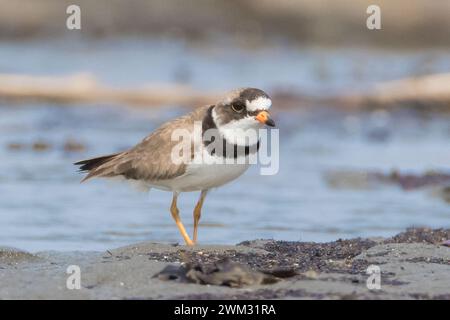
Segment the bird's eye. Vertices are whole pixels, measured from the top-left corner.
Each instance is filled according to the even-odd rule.
[[[232,104],[231,107],[233,110],[234,111],[238,113],[242,113],[245,109],[244,105],[240,104]]]

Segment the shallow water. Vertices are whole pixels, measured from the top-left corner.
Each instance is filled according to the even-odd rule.
[[[427,170],[447,170],[450,158],[450,119],[437,115],[425,116],[411,112],[386,113],[382,111],[353,114],[335,113],[317,106],[309,111],[296,110],[276,112],[275,116],[280,132],[280,171],[274,176],[261,176],[256,166],[239,179],[210,193],[205,203],[199,236],[202,243],[232,243],[255,238],[271,238],[287,240],[324,241],[361,236],[390,236],[410,226],[450,227],[450,206],[427,189],[406,192],[394,186],[382,186],[364,189],[334,189],[327,184],[323,175],[330,171],[354,169],[388,172],[393,169],[421,173]],[[139,141],[161,123],[187,111],[174,105],[148,110],[108,106],[9,105],[4,103],[0,108],[0,244],[31,250],[102,250],[141,241],[177,242],[180,237],[168,211],[171,194],[153,189],[149,194],[137,192],[126,184],[94,180],[84,184],[79,183],[81,176],[72,164],[76,160],[126,149]],[[450,58],[446,52],[372,52],[368,50],[323,50],[319,48],[301,48],[267,49],[257,52],[237,50],[203,50],[176,43],[130,40],[98,43],[0,43],[0,73],[63,74],[81,71],[92,72],[107,84],[128,86],[150,82],[186,82],[198,88],[223,89],[247,85],[265,88],[296,86],[307,92],[326,94],[350,88],[364,88],[374,82],[427,72],[450,71]],[[186,227],[192,229],[192,210],[198,195],[194,192],[181,195],[179,205]],[[16,143],[28,145],[41,140],[50,143],[50,150],[34,151],[27,147],[20,150],[10,150],[7,144]],[[69,138],[86,144],[87,150],[83,152],[67,152],[62,147]]]

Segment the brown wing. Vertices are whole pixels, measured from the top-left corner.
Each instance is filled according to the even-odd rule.
[[[83,180],[83,181],[93,177],[104,177],[123,176],[130,179],[153,181],[175,178],[185,173],[186,167],[184,163],[178,164],[173,162],[171,158],[172,149],[181,141],[172,141],[172,132],[177,129],[186,129],[192,134],[195,121],[202,121],[208,106],[196,108],[193,112],[186,115],[168,122],[164,124],[147,137],[140,143],[128,151],[113,155],[105,160],[106,157],[102,157],[81,161],[75,164],[83,165],[80,169],[86,168],[89,173]],[[184,150],[189,150],[190,154],[184,156],[192,158],[193,154],[193,147],[190,146]],[[100,164],[97,166],[93,165],[96,163]]]

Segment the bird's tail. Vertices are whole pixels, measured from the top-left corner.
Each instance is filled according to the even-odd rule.
[[[80,172],[84,172],[89,173],[82,179],[81,183],[82,182],[92,177],[97,176],[101,174],[103,170],[102,171],[100,167],[105,164],[117,157],[117,156],[121,154],[122,153],[115,153],[117,154],[113,154],[94,158],[79,161],[73,164],[79,166],[79,170]]]

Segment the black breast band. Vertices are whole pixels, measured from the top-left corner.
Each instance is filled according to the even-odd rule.
[[[237,158],[242,156],[246,156],[256,153],[259,149],[260,143],[259,141],[253,145],[240,146],[240,145],[228,143],[228,142],[220,133],[213,119],[212,115],[212,111],[214,106],[208,107],[207,113],[205,117],[202,122],[202,139],[203,143],[210,155],[220,154],[223,158]],[[211,139],[207,139],[204,134],[209,130],[216,130],[216,132],[209,132],[208,136],[211,135],[212,137]],[[216,142],[217,137],[220,137],[218,141]]]

